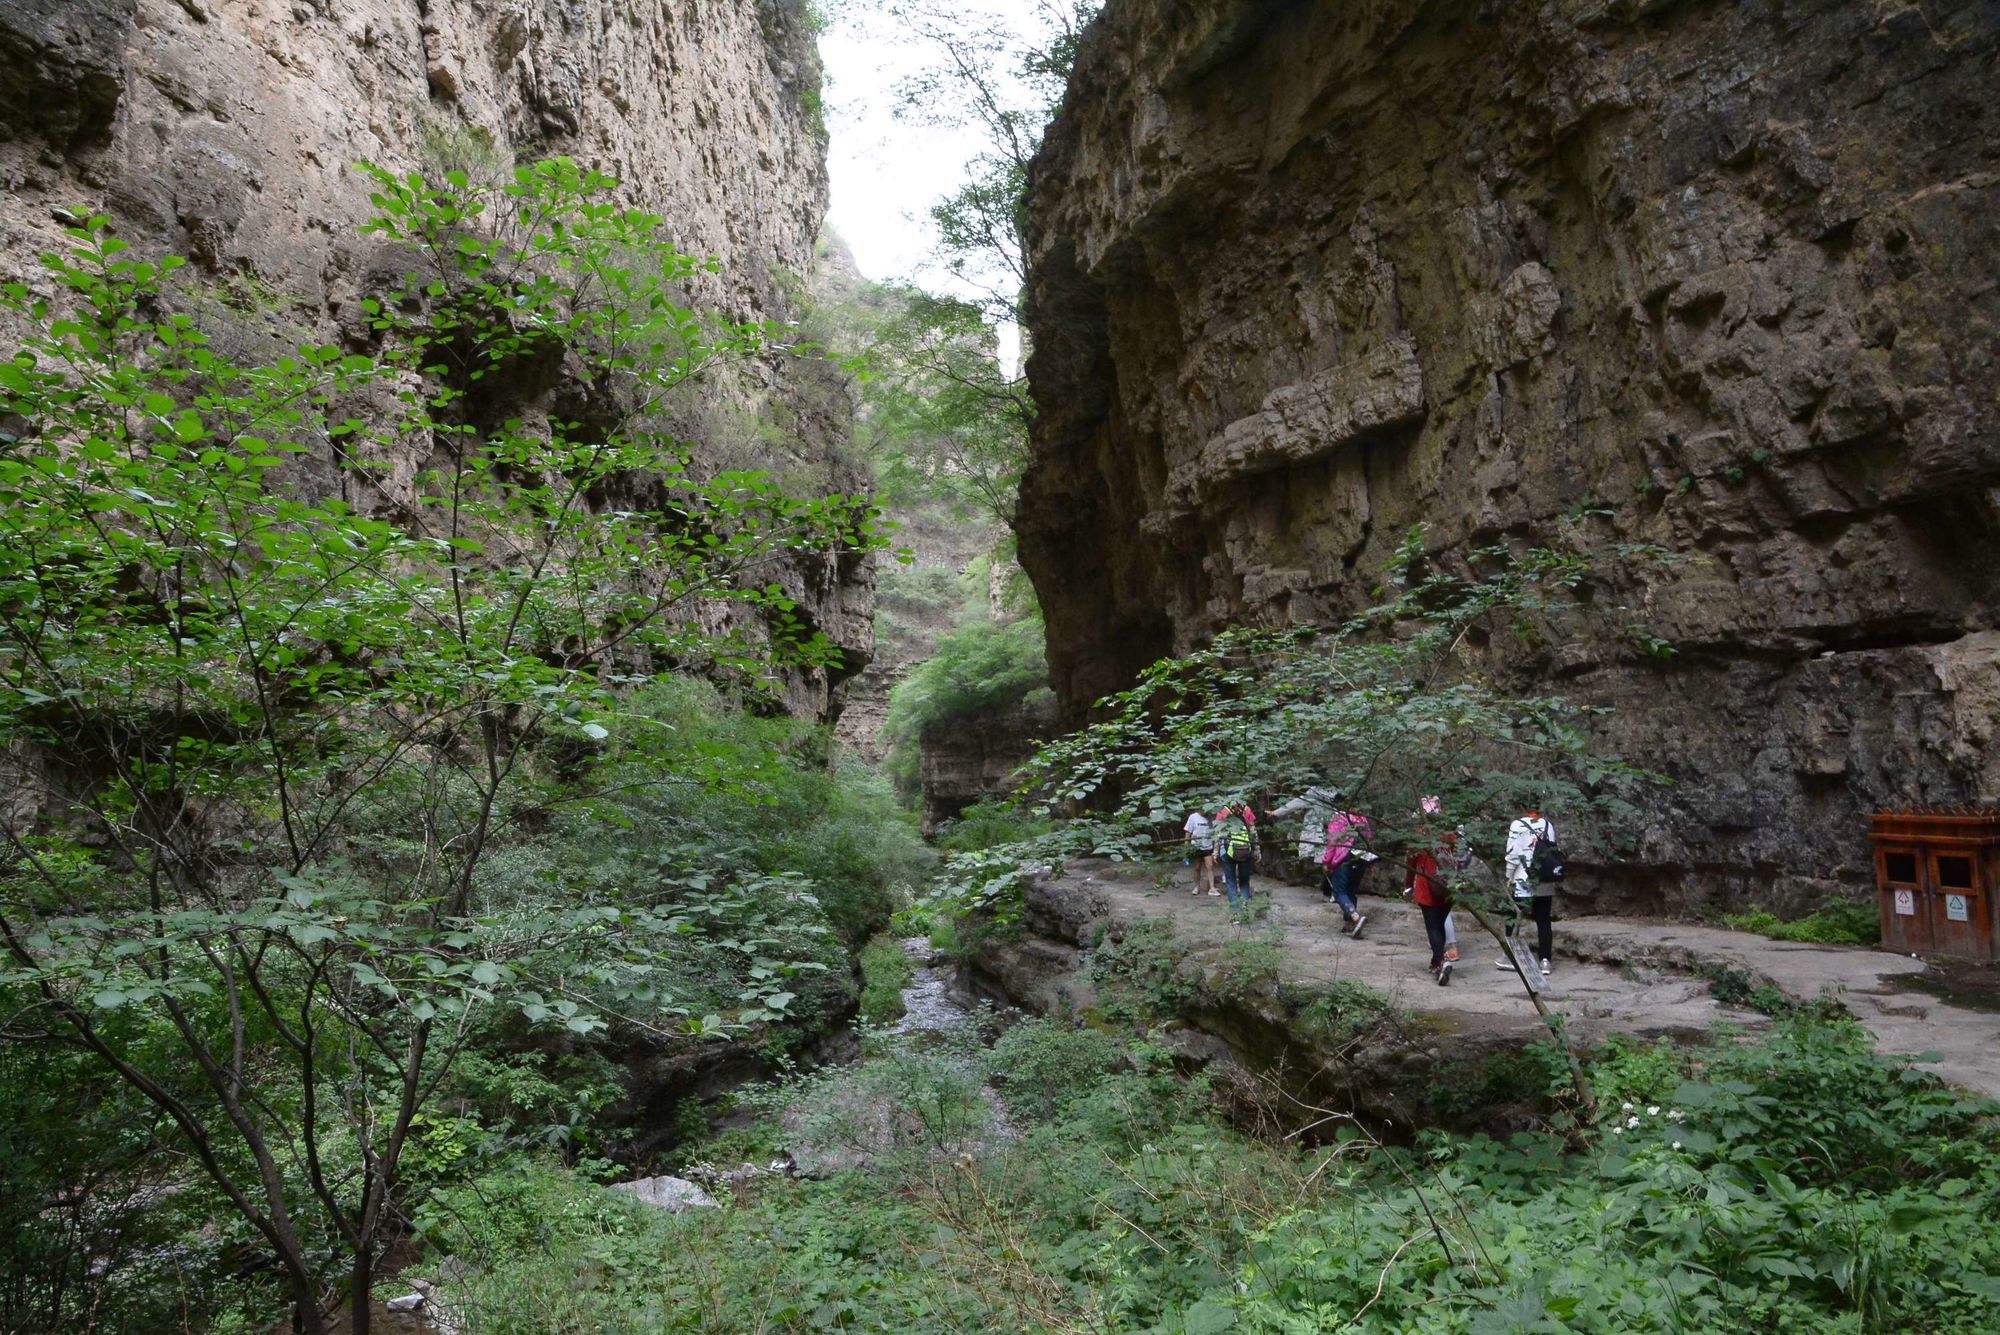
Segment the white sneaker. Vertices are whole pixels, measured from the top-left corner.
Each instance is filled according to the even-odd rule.
[[[1449,987],[1454,966],[1452,961],[1444,961],[1437,972],[1437,982],[1440,987]]]
[[[1540,972],[1543,977],[1549,977],[1551,970],[1551,962],[1546,959],[1540,961]]]
[[[1221,892],[1217,890],[1211,889],[1206,893],[1210,897],[1221,897]]]
[[[1513,961],[1503,958],[1495,960],[1495,967],[1500,970],[1505,971],[1515,971],[1516,967]]]
[[[1349,935],[1357,940],[1360,936],[1367,919],[1365,914],[1357,914],[1349,927]]]

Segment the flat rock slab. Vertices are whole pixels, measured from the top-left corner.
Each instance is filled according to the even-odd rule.
[[[1555,966],[1543,999],[1593,1042],[1616,1032],[1642,1038],[1706,1030],[1720,1020],[1753,1029],[1769,1025],[1766,1015],[1717,1001],[1703,971],[1735,969],[1802,1002],[1831,993],[1869,1029],[1883,1052],[1902,1055],[1938,1054],[1934,1069],[1945,1079],[1981,1094],[2000,1097],[2000,1015],[1960,1008],[1908,990],[1899,981],[1926,971],[1922,961],[1882,951],[1789,943],[1722,929],[1604,917],[1558,921]],[[1402,1007],[1461,1031],[1534,1031],[1540,1023],[1514,972],[1497,968],[1498,946],[1463,910],[1457,914],[1461,958],[1449,987],[1437,987],[1428,970],[1429,951],[1419,912],[1405,900],[1363,895],[1367,923],[1360,941],[1346,936],[1339,911],[1313,890],[1260,879],[1255,892],[1271,906],[1266,921],[1239,926],[1220,898],[1190,896],[1179,879],[1163,890],[1154,877],[1109,862],[1072,862],[1065,875],[1036,887],[1037,896],[1096,900],[1100,913],[1123,920],[1171,918],[1178,936],[1193,945],[1210,946],[1277,933],[1283,978],[1308,986],[1343,979],[1367,985]]]
[[[649,1178],[611,1184],[608,1189],[630,1195],[641,1203],[675,1213],[700,1208],[712,1208],[717,1204],[699,1184],[673,1176],[657,1176]]]

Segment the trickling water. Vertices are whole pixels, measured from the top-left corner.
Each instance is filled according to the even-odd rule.
[[[890,1031],[896,1034],[954,1034],[974,1024],[974,1013],[953,993],[949,967],[931,963],[932,947],[926,937],[904,939],[900,944],[915,966],[912,983],[901,992],[905,1013]]]

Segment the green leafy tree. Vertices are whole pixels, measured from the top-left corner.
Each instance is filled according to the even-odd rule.
[[[860,441],[875,463],[884,498],[907,503],[934,497],[1008,527],[1013,522],[1021,474],[1025,468],[1030,407],[1022,381],[1002,370],[992,324],[976,303],[907,286],[878,288],[875,303],[850,313],[860,338],[859,353],[849,361],[861,384],[865,411],[857,424]]]
[[[995,324],[1018,323],[1020,297],[1025,286],[1024,207],[1028,167],[1063,96],[1082,33],[1100,6],[1090,0],[1040,0],[1026,17],[1025,31],[995,16],[975,17],[961,7],[930,0],[892,0],[886,10],[900,32],[932,53],[927,67],[898,86],[898,114],[913,122],[975,131],[982,147],[968,163],[961,181],[930,210],[939,234],[938,261],[964,288],[977,294],[971,304]]]
[[[1631,836],[1636,810],[1629,797],[1652,776],[1598,752],[1589,741],[1593,710],[1558,695],[1517,692],[1491,679],[1477,646],[1498,633],[1544,639],[1591,633],[1622,614],[1605,599],[1590,607],[1578,592],[1601,573],[1588,555],[1572,549],[1474,551],[1462,572],[1431,569],[1417,528],[1394,557],[1395,596],[1336,627],[1227,631],[1206,648],[1152,664],[1133,687],[1098,701],[1090,725],[1044,745],[1022,771],[1021,795],[1043,814],[1088,813],[1043,839],[960,855],[948,863],[940,883],[945,893],[1010,918],[1032,868],[1084,853],[1123,857],[1164,835],[1171,843],[1185,814],[1247,799],[1261,811],[1314,785],[1337,785],[1353,808],[1372,816],[1376,850],[1394,856],[1433,843],[1439,831],[1422,809],[1425,797],[1439,798],[1438,824],[1466,825],[1475,847],[1497,847],[1511,818],[1529,804],[1562,813],[1566,828],[1607,848]],[[1497,885],[1459,887],[1458,901],[1499,937],[1489,914],[1506,902]],[[1553,1029],[1562,1024],[1524,976],[1526,994]],[[1592,1098],[1571,1049],[1579,1098],[1588,1109]]]
[[[0,543],[0,739],[13,772],[0,885],[0,985],[31,998],[37,1022],[79,1046],[153,1108],[275,1261],[299,1327],[313,1331],[343,1287],[363,1331],[374,1264],[403,1221],[401,1162],[415,1123],[480,1015],[500,1007],[584,1034],[605,1023],[598,1010],[549,990],[549,960],[584,968],[602,1007],[649,993],[645,962],[621,943],[677,924],[603,903],[486,901],[480,874],[508,800],[543,749],[586,751],[607,736],[615,690],[661,663],[705,661],[764,676],[779,664],[829,664],[837,651],[799,621],[775,571],[803,551],[834,557],[877,544],[872,507],[848,497],[791,497],[761,473],[702,476],[660,423],[667,400],[711,365],[759,346],[760,329],[705,319],[675,295],[703,264],[666,244],[659,219],[616,202],[611,180],[558,159],[489,187],[370,170],[376,215],[367,230],[410,257],[411,275],[369,304],[371,352],[312,345],[254,365],[231,355],[169,300],[177,260],[135,260],[99,218],[45,260],[53,300],[10,284],[5,303],[30,333],[1,371]],[[392,879],[361,874],[369,850],[347,837],[355,803],[393,794],[415,853]],[[745,608],[771,635],[714,631],[716,602]]]
[[[1026,172],[1064,92],[1082,30],[1096,10],[1095,3],[1037,4],[1023,31],[934,0],[893,0],[883,10],[899,35],[929,52],[925,68],[896,87],[897,115],[908,122],[971,131],[981,143],[960,180],[929,210],[938,235],[935,258],[959,296],[902,286],[885,290],[880,314],[865,318],[864,389],[870,408],[865,428],[892,484],[912,480],[1011,526],[1034,413],[1024,379],[999,357],[999,330],[1019,327],[1027,274],[1023,239]]]

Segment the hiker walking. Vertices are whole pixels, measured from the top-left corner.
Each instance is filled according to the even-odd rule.
[[[1327,822],[1338,812],[1342,794],[1338,787],[1311,785],[1301,794],[1268,813],[1272,817],[1302,816],[1296,856],[1305,865],[1309,881],[1322,883],[1322,896],[1331,897],[1324,888],[1325,870],[1321,859],[1325,851]]]
[[[1184,859],[1194,868],[1194,886],[1190,893],[1199,897],[1204,891],[1211,897],[1219,894],[1215,887],[1216,869],[1213,822],[1202,812],[1197,810],[1189,813],[1183,826],[1184,840]]]
[[[1563,878],[1564,867],[1554,825],[1536,806],[1531,804],[1509,825],[1505,848],[1505,875],[1510,892],[1510,915],[1506,930],[1511,954],[1523,916],[1531,917],[1536,927],[1536,957],[1542,977],[1550,975],[1552,956],[1552,909],[1555,884]],[[1500,960],[1499,967],[1509,969],[1517,967],[1512,960]]]
[[[1473,852],[1465,829],[1461,826],[1440,835],[1437,856],[1440,868],[1453,888],[1454,895],[1467,887],[1490,891],[1495,881],[1491,866]],[[1455,964],[1460,958],[1454,916],[1448,909],[1444,922],[1445,944],[1445,961]]]
[[[1445,869],[1445,860],[1450,854],[1441,846],[1433,847],[1429,827],[1419,829],[1420,840],[1406,855],[1404,894],[1414,900],[1421,913],[1430,950],[1430,970],[1439,986],[1449,986],[1455,960],[1447,957],[1446,934],[1451,912],[1450,882]]]
[[[1246,800],[1223,805],[1212,821],[1214,848],[1223,880],[1227,901],[1232,908],[1247,908],[1251,898],[1252,871],[1259,855],[1255,812]]]
[[[1361,877],[1377,856],[1365,846],[1372,835],[1372,825],[1366,815],[1338,809],[1325,824],[1324,851],[1321,856],[1325,879],[1325,895],[1340,907],[1348,934],[1358,939],[1367,917],[1359,911],[1357,895]]]

